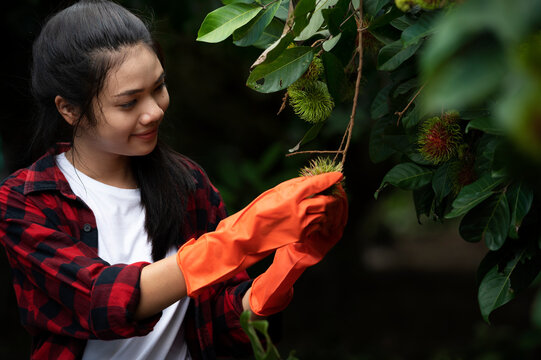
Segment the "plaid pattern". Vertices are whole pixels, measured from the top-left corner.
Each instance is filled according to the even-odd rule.
[[[28,168],[20,170],[5,179],[0,190],[0,239],[5,248],[12,271],[14,288],[23,325],[33,337],[32,359],[78,359],[82,356],[87,339],[114,339],[145,335],[152,330],[160,315],[138,322],[132,319],[140,297],[139,281],[141,269],[149,263],[111,265],[97,256],[98,235],[94,215],[88,207],[74,195],[62,173],[55,164],[54,155],[67,150],[67,145],[60,144]],[[227,282],[218,284],[208,289],[198,298],[191,302],[185,321],[186,339],[193,359],[213,359],[219,356],[235,356],[250,350],[249,341],[240,327],[239,318],[242,309],[241,298],[251,283],[245,271]],[[215,229],[218,222],[227,215],[222,199],[201,168],[187,158],[182,159],[191,170],[196,181],[196,192],[189,198],[185,240]]]

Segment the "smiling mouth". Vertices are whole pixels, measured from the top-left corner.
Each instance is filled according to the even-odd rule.
[[[154,138],[157,134],[158,133],[158,129],[156,127],[155,129],[138,134],[134,134],[133,136],[143,139],[150,139]]]

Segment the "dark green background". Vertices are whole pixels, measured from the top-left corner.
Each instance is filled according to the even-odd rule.
[[[458,237],[455,223],[418,225],[409,194],[387,191],[376,203],[372,195],[391,163],[374,165],[369,161],[367,143],[370,122],[367,109],[382,79],[373,69],[373,60],[367,58],[357,122],[345,169],[350,206],[349,220],[343,239],[318,266],[308,270],[297,283],[295,299],[284,313],[279,346],[284,356],[293,348],[302,359],[535,359],[540,336],[528,329],[531,296],[527,295],[494,313],[492,327],[483,323],[476,302],[475,268],[485,252],[483,245],[466,244]],[[249,67],[259,54],[258,49],[234,47],[229,40],[216,45],[195,42],[198,28],[206,14],[221,5],[219,1],[130,0],[121,3],[146,18],[153,18],[155,34],[165,50],[168,88],[171,96],[171,105],[162,128],[161,136],[176,149],[201,164],[222,194],[231,213],[239,209],[264,190],[295,175],[309,158],[301,156],[286,158],[287,150],[296,144],[309,127],[287,110],[277,116],[283,94],[262,95],[244,87]],[[46,16],[70,3],[38,0],[23,0],[4,4],[1,14],[2,43],[0,135],[3,153],[2,176],[28,164],[26,156],[33,112],[28,85],[31,44]],[[3,334],[0,338],[0,359],[27,358],[31,341],[20,325],[7,262],[3,251],[0,260],[0,283],[4,290],[0,296],[0,304]],[[337,109],[312,148],[336,149],[348,120],[348,103]],[[249,270],[254,277],[263,269],[264,263]]]

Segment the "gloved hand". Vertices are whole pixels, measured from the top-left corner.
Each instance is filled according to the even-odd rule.
[[[348,205],[346,195],[341,185],[337,185],[338,189],[334,191],[332,196],[315,196],[333,199],[326,207],[326,219],[306,233],[300,242],[291,243],[276,250],[273,262],[265,272],[255,279],[252,285],[249,301],[253,313],[262,316],[267,316],[283,310],[291,301],[293,294],[293,285],[306,268],[319,262],[325,255],[338,241],[342,236],[343,230],[347,220]]]
[[[325,218],[326,208],[333,201],[330,197],[312,196],[328,188],[342,179],[343,175],[337,172],[310,177],[299,177],[286,181],[263,193],[242,210],[222,220],[214,232],[207,233],[198,238],[187,241],[177,252],[177,262],[185,278],[188,296],[195,297],[205,287],[223,281],[260,260],[279,247],[299,241]]]

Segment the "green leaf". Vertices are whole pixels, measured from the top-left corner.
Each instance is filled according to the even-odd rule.
[[[324,124],[324,122],[320,122],[320,123],[315,124],[308,130],[299,143],[289,150],[290,153],[295,152],[299,150],[301,146],[311,141],[316,138]]]
[[[403,43],[399,40],[396,41],[383,47],[380,51],[378,55],[377,64],[378,62],[377,69],[381,71],[392,71],[396,69],[404,62],[413,56],[422,43],[421,41],[416,44],[403,48]]]
[[[475,158],[475,172],[478,174],[492,173],[492,168],[495,158],[495,154],[497,149],[503,145],[503,141],[502,137],[498,136],[494,136],[489,134],[484,134],[478,142],[477,147]]]
[[[287,20],[289,7],[289,1],[291,0],[282,0],[280,4],[280,7],[275,16],[276,16],[277,19],[279,19],[284,22]]]
[[[335,102],[339,102],[343,100],[345,96],[345,89],[347,82],[345,74],[343,65],[339,59],[334,54],[327,52],[323,52],[321,56],[325,71],[325,79],[330,93]]]
[[[262,7],[255,5],[239,3],[229,4],[213,11],[206,16],[199,30],[198,34],[197,41],[212,43],[216,43],[224,40],[232,34],[237,29],[248,23],[251,20],[262,10]]]
[[[460,224],[459,229],[460,234],[466,241],[473,242],[477,242],[484,240],[488,248],[493,251],[498,250],[505,243],[509,230],[510,217],[509,208],[505,192],[502,192],[491,197],[485,201],[479,206],[473,209],[465,215]]]
[[[396,122],[390,117],[385,117],[377,120],[370,130],[369,147],[369,155],[372,162],[377,163],[381,162],[385,160],[391,156],[396,153],[396,149],[390,146],[389,141],[389,137],[390,137],[387,133],[387,129],[394,127],[396,130]]]
[[[492,190],[502,183],[503,179],[499,178],[497,179],[493,179],[490,174],[486,174],[476,181],[463,187],[452,204],[453,209],[444,217],[449,219],[463,215],[476,206],[488,198],[493,194]]]
[[[509,201],[509,205],[511,216],[511,224],[509,230],[509,236],[514,239],[518,239],[518,231],[523,219],[530,210],[533,202],[533,197],[534,197],[532,189],[528,188],[523,182],[517,182],[510,186],[507,191],[507,197]]]
[[[436,13],[430,12],[424,12],[420,17],[414,24],[408,27],[402,32],[401,39],[404,47],[416,44],[423,38],[433,33],[434,31],[434,25],[438,17]]]
[[[392,168],[384,177],[380,186],[374,195],[377,200],[380,191],[389,184],[393,185],[402,189],[409,190],[413,190],[418,189],[425,185],[429,184],[434,173],[429,169],[425,168],[413,163],[401,163]]]
[[[240,317],[240,323],[243,330],[247,335],[250,340],[254,354],[256,360],[280,360],[280,355],[276,347],[274,346],[268,333],[268,320],[250,320],[251,315],[251,311],[244,311]],[[258,336],[258,332],[264,336],[267,348],[264,348]]]
[[[333,36],[337,36],[342,33],[345,23],[343,22],[355,21],[354,17],[347,20],[348,16],[348,12],[351,5],[351,0],[339,0],[334,7],[327,8],[322,10],[322,14],[324,18],[325,22],[323,26],[328,29]]]
[[[400,10],[394,6],[392,6],[382,15],[377,17],[371,22],[370,23],[367,30],[371,32],[375,29],[382,27],[389,24],[395,19],[400,17],[404,15],[404,13]]]
[[[406,14],[395,19],[390,22],[390,25],[396,29],[402,31],[406,30],[409,27],[415,24],[416,21],[408,16]]]
[[[276,42],[269,46],[270,51],[266,55],[265,61],[259,65],[267,64],[271,63],[283,54],[283,53],[293,41],[294,35],[292,32],[290,32],[284,35],[280,35],[279,41]]]
[[[389,83],[388,85],[380,89],[373,101],[370,108],[371,118],[376,119],[381,118],[389,113],[389,95],[393,85]]]
[[[420,225],[421,221],[421,216],[425,215],[429,217],[432,209],[432,205],[434,200],[434,193],[430,185],[426,185],[419,189],[413,190],[413,197],[417,218]]]
[[[322,10],[335,6],[338,0],[318,0],[315,6],[315,9],[312,15],[308,24],[304,28],[298,35],[295,39],[295,41],[303,41],[308,39],[315,35],[319,31],[322,26],[324,22],[324,18],[322,12]]]
[[[237,3],[251,4],[257,2],[254,0],[222,0],[221,2],[225,5],[227,5]]]
[[[255,3],[255,0],[222,0],[222,3],[225,5],[233,4],[235,3],[239,3],[250,4]]]
[[[272,44],[279,40],[282,34],[284,24],[279,20],[275,16],[272,20],[270,24],[266,27],[261,35],[257,41],[252,46],[262,49],[266,49]]]
[[[432,180],[432,188],[434,191],[436,199],[440,202],[451,192],[453,185],[453,172],[452,163],[448,162],[441,166],[435,171],[434,176]]]
[[[363,3],[364,11],[365,11],[367,15],[374,17],[383,9],[383,7],[390,3],[391,0],[365,0]]]
[[[250,46],[257,42],[262,35],[265,28],[269,25],[277,11],[281,3],[276,2],[263,11],[258,14],[258,15],[245,25],[238,29],[233,33],[234,44],[238,46]]]
[[[333,36],[327,40],[323,42],[322,47],[326,52],[327,52],[331,51],[341,38],[341,32],[339,35]]]
[[[417,125],[421,120],[420,110],[420,106],[416,105],[413,106],[415,107],[409,109],[405,115],[401,120],[402,125],[406,128],[411,128]]]
[[[316,0],[300,0],[295,7],[294,14],[294,22],[293,31],[296,37],[298,36],[308,24],[310,20],[311,16],[315,10],[316,6]]]
[[[396,98],[397,96],[405,94],[417,87],[418,87],[419,81],[418,77],[415,77],[403,82],[397,86],[393,93],[393,98]]]
[[[301,46],[287,49],[276,59],[270,63],[265,62],[256,67],[251,73],[247,81],[247,86],[261,93],[267,93],[279,91],[285,89],[300,77],[308,68],[314,56],[314,49],[308,46]]]
[[[510,261],[505,266],[504,270],[499,272],[499,266],[497,265],[492,268],[488,272],[483,278],[479,286],[478,295],[478,299],[481,313],[485,321],[489,324],[489,315],[496,309],[504,305],[513,299],[516,293],[512,288],[511,277],[516,270],[520,263],[527,260],[526,250],[522,250]]]
[[[504,135],[504,130],[495,122],[493,118],[489,117],[484,117],[478,118],[469,121],[464,132],[468,133],[470,129],[475,129],[480,130],[486,133],[494,135]]]

